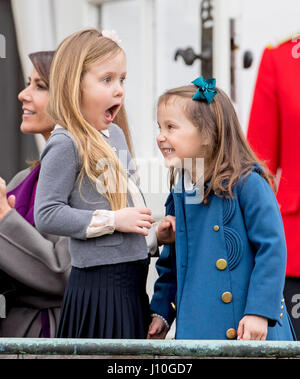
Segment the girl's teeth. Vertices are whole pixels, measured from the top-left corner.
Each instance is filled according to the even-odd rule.
[[[24,114],[34,114],[34,113],[27,110],[24,110]]]

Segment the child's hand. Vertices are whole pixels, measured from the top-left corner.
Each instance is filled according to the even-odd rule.
[[[166,336],[168,332],[168,330],[167,326],[163,320],[159,317],[153,317],[152,321],[149,327],[147,338],[148,339],[164,339]]]
[[[175,218],[174,216],[168,215],[159,223],[158,228],[156,233],[157,237],[158,245],[167,244],[169,244],[175,242],[175,231],[176,227]]]
[[[237,333],[237,339],[240,340],[265,340],[267,335],[268,321],[268,319],[264,317],[253,315],[247,315],[242,318],[242,319],[239,324],[238,330]]]
[[[115,229],[122,232],[129,233],[139,233],[147,236],[148,232],[144,228],[150,229],[152,224],[155,221],[151,215],[151,210],[147,208],[129,207],[115,211]]]

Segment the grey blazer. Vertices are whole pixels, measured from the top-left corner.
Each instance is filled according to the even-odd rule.
[[[149,256],[145,237],[137,233],[123,233],[118,231],[98,237],[87,239],[86,234],[87,228],[91,221],[94,211],[98,209],[111,210],[110,204],[103,194],[99,192],[97,187],[91,183],[85,174],[80,189],[78,178],[81,166],[80,158],[72,134],[62,128],[54,130],[41,155],[41,169],[35,197],[34,216],[36,226],[39,231],[53,234],[70,236],[70,252],[72,265],[79,268],[127,262],[145,259]],[[112,124],[109,129],[108,143],[112,146],[127,172],[132,168],[132,177],[135,177],[135,170],[129,163],[131,159],[124,134],[117,125]],[[132,207],[133,203],[130,195],[128,195],[128,205]]]
[[[0,337],[41,337],[41,309],[48,309],[51,337],[55,336],[58,325],[60,306],[71,267],[67,237],[60,237],[39,232],[13,209],[0,221],[0,276],[1,271],[8,275],[10,284],[14,287],[16,296],[9,309],[5,318],[0,318]],[[18,173],[7,186],[7,191],[12,190],[31,172],[27,169]]]

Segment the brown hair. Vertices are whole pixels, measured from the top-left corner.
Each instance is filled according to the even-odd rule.
[[[113,149],[110,145],[93,126],[89,124],[82,114],[80,105],[81,95],[81,82],[84,75],[89,69],[91,64],[113,58],[119,54],[125,54],[122,48],[115,42],[109,38],[104,37],[101,32],[96,29],[86,29],[75,33],[63,40],[56,51],[50,73],[50,95],[48,111],[56,123],[62,126],[71,133],[77,146],[82,165],[79,176],[79,187],[80,189],[85,174],[93,184],[97,185],[100,172],[97,166],[98,162],[108,159],[111,163],[107,167],[106,191],[103,195],[107,198],[113,211],[127,206],[127,175]],[[131,154],[132,153],[130,133],[124,106],[123,105],[115,121],[124,132]]]
[[[39,52],[35,52],[28,55],[34,67],[45,84],[48,90],[49,90],[49,80],[51,64],[55,53],[55,51],[37,51]],[[31,171],[40,163],[40,160],[26,160],[26,163],[31,166],[29,167]]]
[[[29,54],[29,57],[34,67],[37,71],[42,80],[44,81],[48,89],[49,89],[49,85],[50,69],[51,65],[55,52],[56,51],[41,51]]]
[[[218,196],[234,198],[233,187],[242,176],[246,177],[253,169],[253,165],[258,164],[262,170],[261,175],[271,186],[274,191],[276,187],[274,178],[264,163],[260,161],[250,147],[243,133],[234,108],[228,96],[221,89],[217,88],[217,93],[211,104],[204,101],[200,101],[192,100],[197,87],[193,85],[189,85],[169,90],[160,97],[158,102],[158,106],[162,103],[166,104],[175,97],[184,99],[184,103],[183,110],[187,118],[197,127],[204,138],[208,138],[209,143],[205,159],[204,183],[210,181],[209,185],[204,194],[204,202],[206,202],[210,192],[213,190]],[[174,187],[174,169],[171,169],[170,182],[170,188]]]

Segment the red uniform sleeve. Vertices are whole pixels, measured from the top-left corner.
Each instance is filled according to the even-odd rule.
[[[254,92],[252,105],[250,113],[247,138],[250,145],[259,158],[267,164],[271,172],[275,175],[279,165],[280,148],[279,144],[280,138],[280,126],[279,122],[280,118],[279,113],[278,99],[276,81],[276,69],[273,60],[273,51],[269,49],[265,49],[263,53],[259,68]]]

